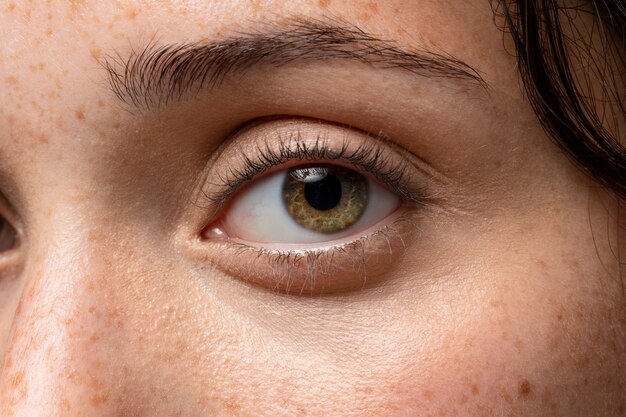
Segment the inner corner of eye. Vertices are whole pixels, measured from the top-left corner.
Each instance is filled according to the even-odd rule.
[[[212,239],[224,239],[228,237],[223,228],[218,225],[212,224],[202,230],[201,234],[201,238],[205,240]]]

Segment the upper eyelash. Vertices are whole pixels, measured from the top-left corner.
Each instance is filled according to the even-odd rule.
[[[407,187],[405,164],[392,163],[389,157],[384,155],[384,146],[394,148],[396,145],[388,141],[384,136],[380,135],[368,143],[359,144],[354,150],[349,150],[347,140],[343,141],[339,150],[330,148],[327,144],[328,140],[320,133],[313,144],[302,141],[302,134],[297,130],[287,138],[278,137],[279,143],[278,150],[272,148],[269,138],[265,138],[262,143],[257,145],[254,156],[242,155],[242,168],[231,167],[225,175],[218,175],[219,182],[210,184],[217,187],[221,190],[213,193],[203,192],[204,196],[213,204],[220,206],[226,203],[229,199],[239,188],[267,170],[291,160],[297,160],[310,161],[314,160],[327,161],[344,161],[371,174],[378,180],[390,187],[408,201],[419,204],[425,204],[425,192],[413,192]]]

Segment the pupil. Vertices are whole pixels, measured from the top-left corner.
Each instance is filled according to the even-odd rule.
[[[340,180],[334,175],[330,174],[319,180],[311,182],[306,182],[304,185],[304,195],[309,205],[318,210],[323,211],[330,210],[338,205],[342,196],[342,189]]]

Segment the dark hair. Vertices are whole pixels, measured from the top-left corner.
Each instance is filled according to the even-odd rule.
[[[504,24],[503,29],[510,33],[514,43],[520,72],[526,94],[538,118],[549,135],[577,163],[601,183],[606,185],[622,198],[626,200],[626,155],[623,140],[624,132],[619,130],[619,124],[626,122],[626,108],[624,102],[626,82],[626,0],[569,1],[547,0],[492,0],[496,18]],[[590,27],[575,21],[576,16],[589,18]],[[592,91],[592,80],[601,85],[601,91]]]

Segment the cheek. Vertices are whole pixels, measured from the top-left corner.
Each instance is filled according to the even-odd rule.
[[[407,362],[403,371],[381,375],[380,381],[390,381],[383,391],[388,402],[384,407],[405,416],[407,409],[419,415],[463,416],[524,415],[599,415],[623,415],[625,377],[620,367],[626,357],[624,347],[625,308],[620,303],[609,307],[604,297],[592,298],[584,291],[562,289],[561,294],[553,293],[547,284],[539,291],[525,288],[526,297],[515,297],[512,288],[498,296],[486,300],[476,314],[465,316],[460,325],[441,338],[439,343],[416,355],[413,362]],[[541,276],[542,280],[559,281],[551,276]],[[514,289],[522,290],[523,284]]]

